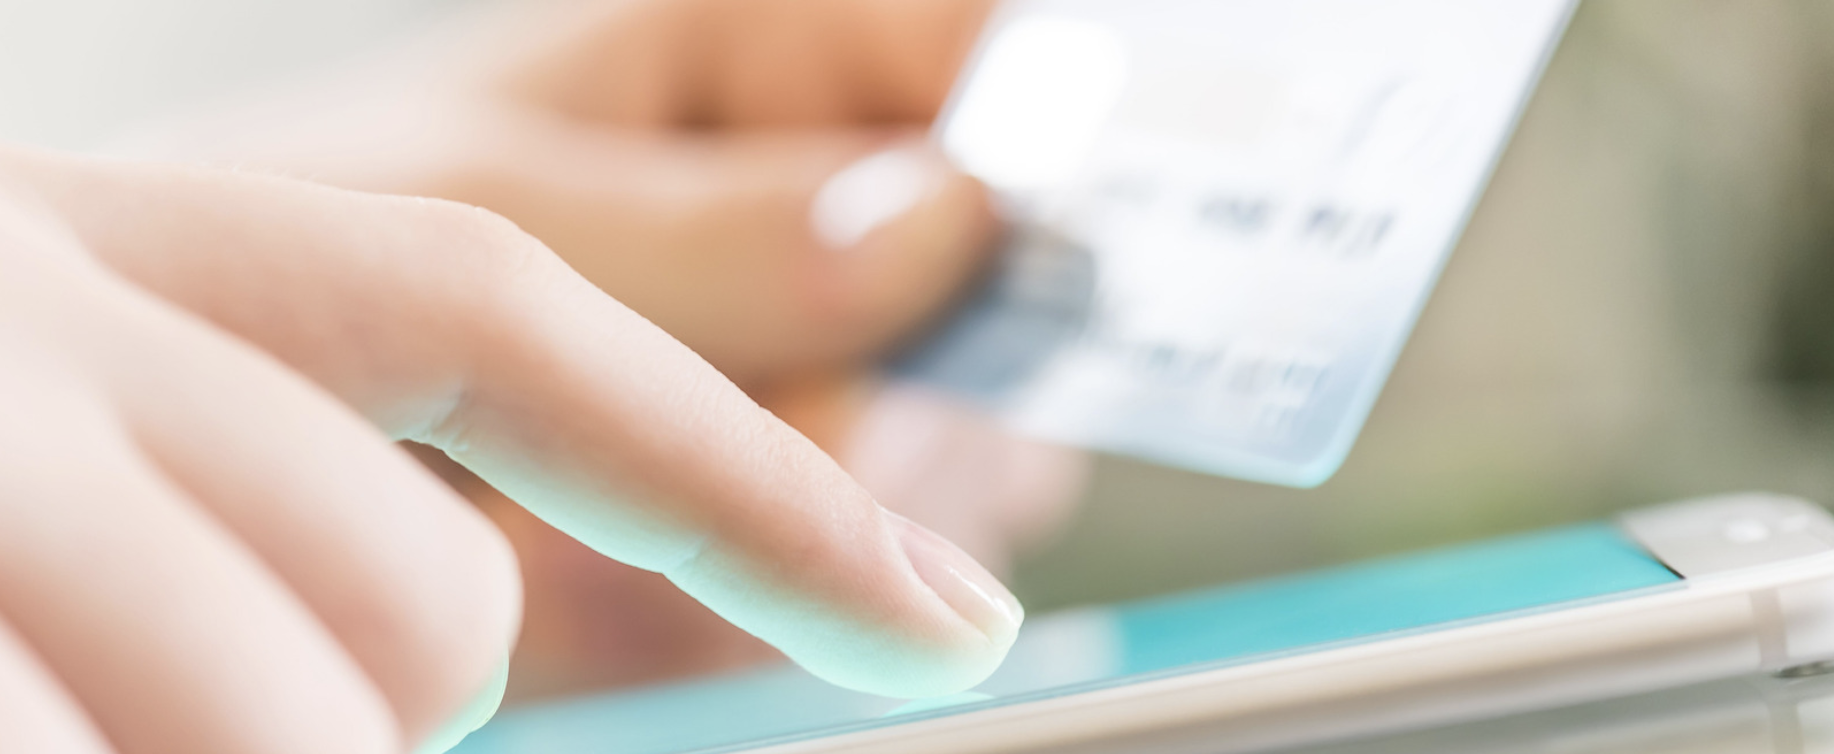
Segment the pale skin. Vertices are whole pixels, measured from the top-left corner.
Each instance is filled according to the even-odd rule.
[[[421,743],[489,684],[515,639],[520,597],[515,558],[500,531],[390,441],[410,438],[441,448],[517,501],[605,555],[654,572],[824,677],[855,688],[903,697],[947,693],[974,684],[1000,661],[1019,624],[1018,603],[961,549],[885,510],[814,444],[761,408],[696,354],[591,285],[515,226],[482,210],[442,201],[369,195],[274,178],[157,164],[105,162],[9,148],[0,151],[0,499],[0,752],[401,752]]]
[[[937,313],[985,263],[996,230],[981,187],[924,146],[924,131],[944,100],[992,0],[566,0],[501,3],[413,45],[297,93],[179,129],[162,148],[185,157],[280,172],[349,188],[452,199],[491,208],[540,238],[596,284],[675,335],[744,387],[767,386],[794,374],[852,367],[881,352]],[[907,147],[929,177],[918,201],[865,238],[835,249],[811,232],[811,200],[832,176],[863,157]]]
[[[992,4],[989,0],[586,0],[503,5],[379,61],[267,102],[172,128],[150,148],[162,154],[272,171],[363,190],[449,198],[498,211],[544,242],[593,283],[665,329],[834,456],[882,503],[948,536],[999,573],[1017,549],[1047,536],[1062,523],[1085,477],[1082,455],[1012,437],[975,413],[929,393],[883,388],[875,373],[884,356],[942,313],[984,269],[999,233],[982,188],[927,148],[924,136]],[[649,574],[612,563],[531,516],[490,487],[449,474],[510,536],[527,577],[527,615],[510,690],[522,697],[577,692],[734,667],[769,659],[776,653]],[[812,203],[838,172],[888,150],[909,156],[924,177],[916,200],[860,237],[836,244],[812,227]]]

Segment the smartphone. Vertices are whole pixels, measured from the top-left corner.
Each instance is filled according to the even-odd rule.
[[[1612,521],[1577,525],[1138,602],[1073,611],[1029,623],[1005,666],[974,692],[944,699],[896,701],[837,689],[789,667],[549,704],[506,713],[455,750],[467,754],[522,752],[636,754],[723,752],[905,754],[1023,752],[1139,752],[1198,736],[1205,754],[1298,746],[1448,724],[1834,661],[1834,520],[1816,504],[1776,495],[1745,494],[1640,509]]]

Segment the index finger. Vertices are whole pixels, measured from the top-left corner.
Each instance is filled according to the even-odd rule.
[[[435,444],[545,520],[609,557],[662,574],[731,622],[769,642],[817,675],[850,688],[896,697],[942,696],[976,685],[1004,659],[1023,616],[1017,602],[991,575],[949,542],[886,511],[813,444],[751,401],[697,355],[585,281],[539,243],[496,215],[446,202],[372,196],[264,177],[139,165],[66,161],[40,184],[96,253],[125,276],[280,357],[398,436]],[[50,157],[20,154],[22,170],[52,166]]]

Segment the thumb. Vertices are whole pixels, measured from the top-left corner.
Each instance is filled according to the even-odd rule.
[[[501,137],[496,149],[479,150],[486,178],[465,182],[451,198],[476,203],[505,215],[548,244],[588,279],[677,337],[743,385],[777,374],[857,363],[882,355],[946,308],[986,262],[996,228],[983,186],[957,171],[922,136],[843,129],[686,136],[650,133],[634,134],[545,122],[525,124],[515,137]]]

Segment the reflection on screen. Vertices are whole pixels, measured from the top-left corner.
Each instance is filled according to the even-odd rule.
[[[726,751],[949,715],[1332,647],[1479,620],[1487,620],[1678,583],[1680,579],[1609,524],[1592,524],[1518,536],[1124,605],[1076,611],[1031,622],[1004,667],[973,693],[938,700],[892,700],[841,690],[790,667],[577,700],[509,713],[472,736],[454,754],[507,754],[511,752],[643,754]]]

